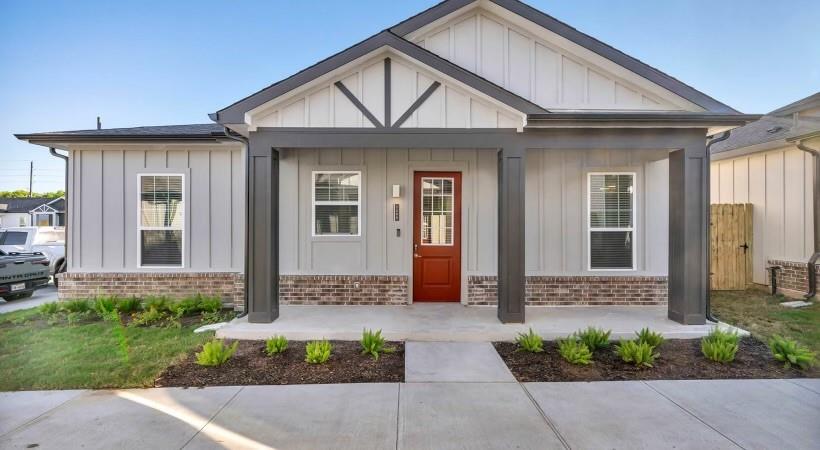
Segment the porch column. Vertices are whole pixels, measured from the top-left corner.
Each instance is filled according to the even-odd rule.
[[[248,302],[248,321],[252,323],[269,323],[279,317],[279,293],[278,289],[279,273],[278,265],[279,261],[278,227],[279,217],[278,205],[279,187],[279,152],[259,142],[252,132],[248,146],[247,177],[246,246],[245,292]]]
[[[524,271],[525,259],[524,235],[525,231],[525,164],[526,150],[523,145],[501,148],[498,153],[498,275],[497,280],[498,302],[498,319],[504,323],[523,323],[525,319],[525,275]]]
[[[705,324],[706,302],[709,286],[709,204],[710,200],[709,185],[709,158],[705,148],[705,136],[682,149],[671,151],[669,161],[669,217],[668,318],[683,324]]]

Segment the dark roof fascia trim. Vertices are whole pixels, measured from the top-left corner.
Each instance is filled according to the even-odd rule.
[[[687,100],[712,112],[739,113],[738,111],[697,90],[649,65],[610,46],[518,0],[490,0],[497,5],[514,13],[563,37],[631,71]],[[403,36],[427,25],[450,13],[449,8],[445,8],[449,2],[444,2],[390,29],[397,34]],[[463,7],[471,3],[457,0],[451,0],[453,6]]]
[[[397,24],[388,30],[400,36],[408,34],[456,11],[475,2],[477,0],[445,0]]]
[[[820,106],[820,92],[796,101],[786,105],[768,113],[767,115],[774,116],[783,116],[814,107]]]
[[[412,43],[388,31],[384,31],[315,65],[264,89],[209,116],[221,124],[244,123],[244,113],[357,59],[385,46],[392,48],[507,105],[524,113],[542,113],[548,111],[531,102]]]
[[[49,143],[60,142],[70,143],[81,142],[121,142],[128,141],[151,142],[190,142],[194,141],[207,142],[218,142],[228,138],[224,135],[204,136],[180,135],[119,135],[115,136],[107,135],[85,135],[63,134],[14,134],[16,138],[34,144],[44,145]]]
[[[816,131],[815,131],[804,134],[799,136],[795,136],[790,138],[787,138],[786,141],[790,143],[797,142],[802,140],[811,139],[816,137],[820,137],[820,130]]]
[[[678,113],[627,112],[556,112],[544,114],[528,114],[528,124],[542,122],[577,121],[575,122],[592,121],[633,122],[693,122],[704,123],[737,124],[743,125],[760,119],[761,115],[747,114]]]

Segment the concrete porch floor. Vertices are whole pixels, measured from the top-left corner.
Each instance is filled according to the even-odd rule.
[[[634,331],[647,327],[662,333],[668,338],[696,338],[708,334],[715,325],[681,325],[667,318],[667,307],[661,306],[533,307],[526,308],[526,324],[503,324],[496,318],[496,307],[466,306],[458,304],[432,303],[397,306],[282,306],[277,320],[269,324],[250,324],[245,317],[237,319],[217,331],[217,337],[237,339],[264,339],[277,334],[283,335],[292,340],[326,339],[345,340],[359,340],[363,328],[382,329],[384,337],[390,340],[479,342],[484,341],[511,341],[520,333],[532,328],[546,339],[564,337],[577,330],[591,325],[612,330],[612,339],[629,338],[634,337]]]

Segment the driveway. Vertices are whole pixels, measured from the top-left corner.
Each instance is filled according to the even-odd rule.
[[[51,391],[0,393],[0,448],[152,448],[405,449],[463,449],[670,448],[713,449],[762,448],[795,449],[817,448],[820,435],[820,379],[796,380],[731,380],[565,383],[470,382],[430,382],[374,384],[217,387],[198,389],[166,388],[105,391]]]
[[[28,299],[16,300],[10,302],[0,299],[0,313],[6,313],[18,310],[36,307],[44,303],[57,301],[57,288],[51,283],[44,287],[36,290],[32,296]]]

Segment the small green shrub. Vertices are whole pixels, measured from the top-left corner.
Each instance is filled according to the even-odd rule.
[[[85,311],[74,311],[66,313],[66,319],[69,326],[75,326],[80,322],[89,319],[92,313],[89,309]]]
[[[216,313],[222,310],[223,307],[221,299],[217,297],[204,297],[197,295],[197,304],[198,310],[204,313]]]
[[[534,332],[531,327],[527,333],[519,333],[515,340],[518,345],[518,349],[516,351],[522,350],[534,353],[539,353],[544,351],[543,346],[543,341],[542,337]]]
[[[83,313],[87,312],[91,310],[91,303],[87,300],[70,300],[62,303],[62,310],[63,310],[69,313]]]
[[[175,318],[167,312],[152,308],[148,308],[141,312],[139,312],[133,315],[129,326],[135,327],[144,326],[179,326],[180,324]]]
[[[215,339],[204,344],[201,352],[196,353],[197,364],[204,366],[220,366],[230,359],[235,353],[240,342],[236,341],[231,346],[225,346],[223,341]]]
[[[95,300],[92,306],[92,308],[99,317],[104,319],[109,313],[116,311],[116,299],[112,297],[100,297]]]
[[[654,351],[654,347],[647,343],[636,340],[622,341],[615,348],[616,352],[624,362],[631,363],[638,367],[644,368],[649,367],[653,367],[654,361],[660,355]]]
[[[211,324],[223,322],[227,322],[231,320],[235,317],[235,313],[232,311],[225,311],[207,312],[201,312],[201,323],[206,324]]]
[[[647,344],[653,348],[660,346],[665,340],[661,333],[659,333],[652,331],[648,328],[644,328],[637,332],[636,333],[638,342]]]
[[[140,300],[134,297],[124,299],[118,299],[116,303],[116,308],[120,313],[127,314],[133,313],[141,310],[141,304]]]
[[[266,352],[268,356],[272,356],[283,352],[287,349],[288,345],[288,339],[284,336],[274,336],[266,340]]]
[[[735,332],[723,331],[715,327],[710,334],[702,338],[701,345],[701,349],[704,356],[713,361],[721,363],[728,363],[733,361],[738,350],[740,336]]]
[[[197,298],[192,297],[190,298],[186,298],[178,302],[173,303],[169,306],[175,316],[180,317],[190,315],[195,313],[199,311],[199,303]]]
[[[330,342],[326,340],[320,341],[312,341],[307,343],[306,348],[306,357],[305,361],[311,364],[321,364],[326,362],[330,358],[333,346]]]
[[[378,360],[381,353],[390,353],[394,351],[394,349],[385,346],[385,340],[381,335],[381,330],[377,330],[375,333],[371,330],[364,329],[363,332],[362,338],[360,342],[362,349],[362,354],[370,354],[376,360]]]
[[[56,302],[51,302],[42,304],[38,308],[38,312],[42,315],[47,316],[51,316],[59,313],[60,309],[60,305]]]
[[[162,296],[159,297],[153,296],[151,297],[147,297],[144,302],[143,310],[149,310],[153,309],[160,312],[167,312],[174,313],[176,312],[173,306],[173,302],[169,298]]]
[[[774,335],[769,342],[769,346],[775,359],[784,363],[784,368],[789,368],[792,366],[796,366],[804,370],[812,367],[815,363],[815,354],[808,348],[793,340],[782,337],[778,335]]]
[[[580,330],[575,333],[576,337],[587,346],[589,350],[594,352],[596,350],[605,348],[610,345],[609,338],[612,330],[605,330],[591,326],[584,330]]]
[[[558,341],[558,350],[560,355],[567,361],[572,364],[579,365],[589,365],[592,361],[592,353],[588,346],[582,341],[578,340],[576,336],[569,336],[568,338]]]

